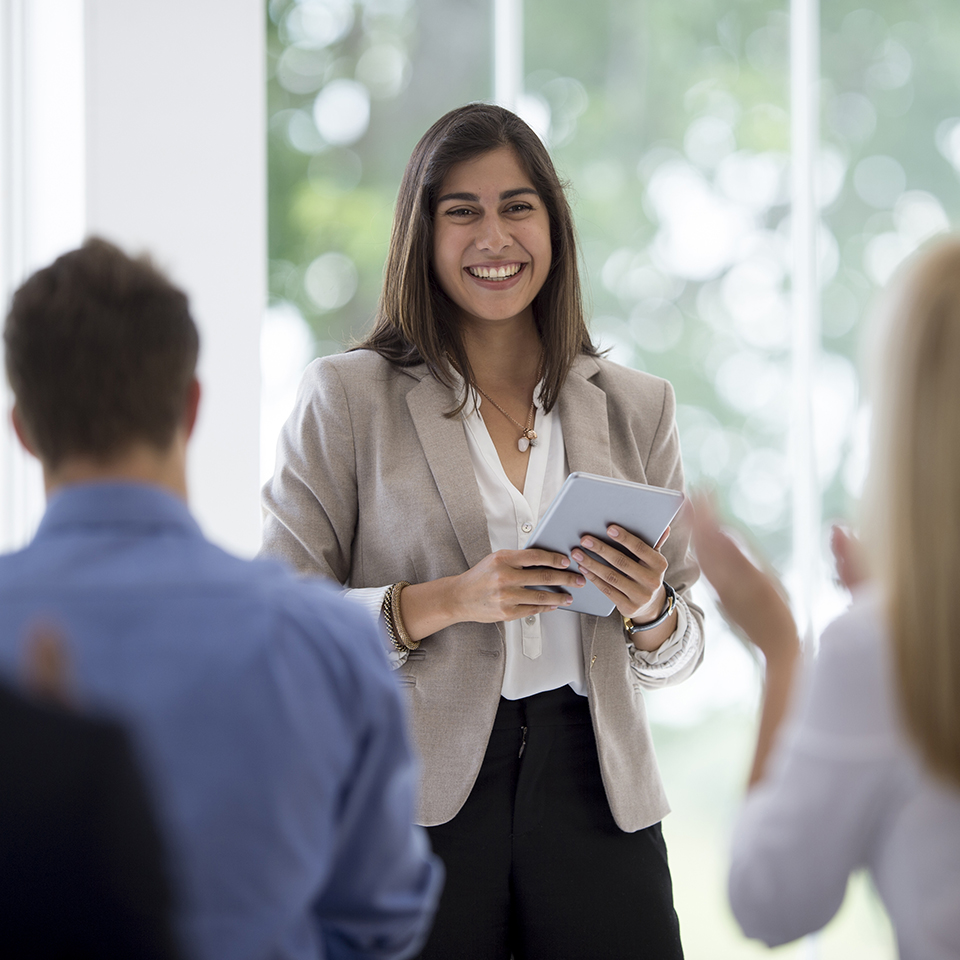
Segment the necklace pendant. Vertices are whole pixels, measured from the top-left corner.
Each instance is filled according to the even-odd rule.
[[[517,444],[518,450],[522,453],[526,451],[530,445],[530,442],[526,436],[526,435],[520,437]]]

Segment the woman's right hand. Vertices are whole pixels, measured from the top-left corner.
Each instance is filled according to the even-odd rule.
[[[410,639],[419,640],[459,622],[504,622],[553,610],[572,602],[571,594],[545,589],[552,586],[568,591],[582,587],[586,581],[582,576],[569,570],[570,560],[565,555],[541,549],[501,550],[489,555],[464,573],[407,587],[401,593],[401,617]]]
[[[572,602],[571,594],[554,592],[546,587],[560,587],[566,590],[582,587],[586,582],[583,576],[569,571],[570,561],[565,555],[541,549],[501,550],[489,555],[464,573],[453,578],[453,609],[457,618],[454,622],[504,622],[552,610]]]

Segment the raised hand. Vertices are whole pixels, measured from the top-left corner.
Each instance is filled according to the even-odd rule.
[[[834,524],[831,530],[830,545],[836,562],[837,581],[850,592],[867,580],[869,575],[866,558],[862,543],[849,529],[840,524]]]

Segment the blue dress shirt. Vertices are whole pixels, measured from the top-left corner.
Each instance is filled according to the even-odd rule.
[[[442,870],[413,820],[416,773],[405,734],[403,705],[371,617],[319,581],[298,580],[275,561],[241,561],[207,542],[183,502],[150,485],[112,483],[69,486],[51,498],[35,539],[23,550],[0,558],[0,671],[15,675],[21,668],[23,640],[36,621],[52,621],[65,635],[80,705],[117,716],[128,725],[157,804],[178,886],[182,935],[188,951],[200,960],[278,960],[403,957],[416,952],[425,937],[439,891]]]

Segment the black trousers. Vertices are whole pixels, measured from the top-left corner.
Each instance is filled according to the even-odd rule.
[[[434,928],[420,960],[630,960],[683,960],[666,850],[659,824],[631,834],[619,830],[610,812],[602,781],[587,700],[566,687],[517,701],[502,700],[477,782],[464,807],[452,821],[428,829],[434,849],[446,865],[447,877]]]

